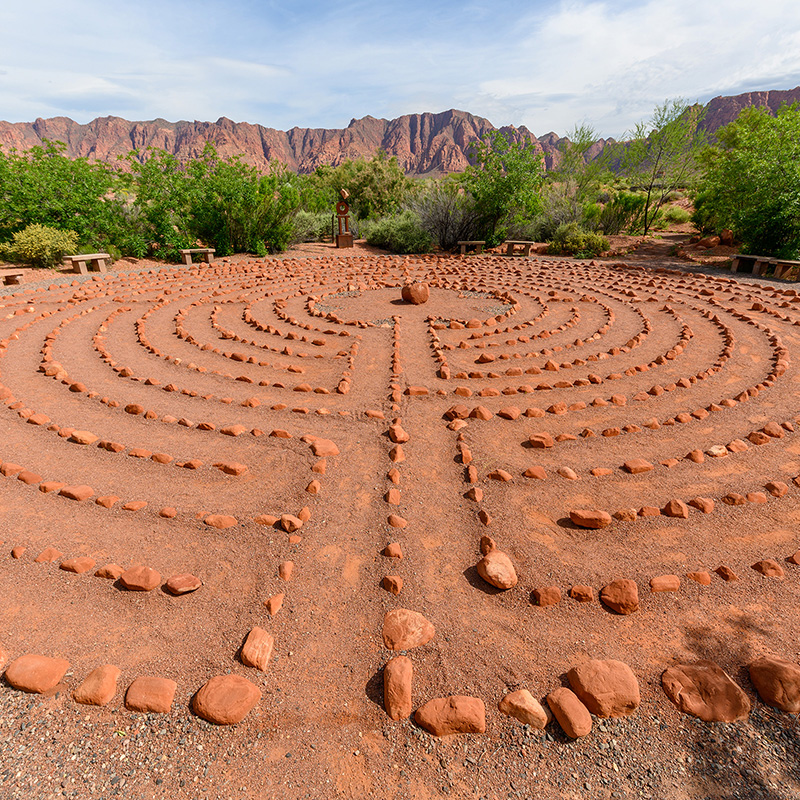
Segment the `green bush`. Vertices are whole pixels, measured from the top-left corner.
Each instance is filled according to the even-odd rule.
[[[332,237],[332,213],[323,211],[315,213],[300,209],[294,217],[294,225],[293,242],[330,242]]]
[[[645,200],[643,195],[631,192],[620,191],[613,195],[609,201],[605,203],[596,221],[597,228],[607,235],[616,235],[625,232],[634,233],[642,230]]]
[[[64,231],[52,228],[39,224],[31,224],[22,230],[15,233],[10,242],[2,246],[0,253],[14,262],[30,264],[35,267],[51,268],[60,263],[65,255],[71,255],[76,253],[78,246],[78,234],[73,231]]]
[[[410,211],[404,211],[399,214],[389,216],[365,225],[364,230],[367,243],[399,254],[423,253],[431,250],[432,240],[430,234],[424,230],[418,216]]]
[[[476,240],[479,236],[479,218],[472,195],[465,191],[457,178],[446,178],[439,181],[432,181],[425,187],[412,206],[418,216],[422,227],[443,250],[453,250],[460,240]]]
[[[602,252],[609,249],[609,242],[605,237],[599,234],[582,230],[577,223],[573,222],[559,226],[555,233],[552,241],[548,247],[548,253],[555,255],[567,255],[579,258],[590,258],[598,255]]]
[[[683,224],[687,222],[691,219],[691,214],[685,209],[679,206],[672,205],[663,208],[663,221],[666,226],[673,224]]]

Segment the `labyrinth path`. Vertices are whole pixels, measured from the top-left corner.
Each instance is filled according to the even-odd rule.
[[[800,568],[786,559],[798,550],[800,447],[798,431],[800,296],[795,290],[669,270],[487,255],[472,257],[366,257],[231,261],[147,274],[121,273],[0,297],[0,580],[3,586],[1,657],[6,666],[28,653],[66,660],[45,687],[68,702],[90,672],[105,664],[120,669],[101,676],[114,697],[102,714],[130,715],[139,709],[230,722],[245,717],[229,734],[251,741],[258,730],[280,736],[314,729],[322,739],[347,725],[396,726],[383,709],[383,667],[401,651],[413,664],[413,710],[438,697],[463,696],[485,703],[487,736],[519,723],[497,710],[507,692],[528,688],[539,699],[561,686],[566,670],[589,659],[617,659],[631,666],[642,687],[641,714],[680,715],[661,690],[661,673],[672,664],[712,658],[756,700],[743,668],[760,654],[798,661],[796,617]],[[519,581],[506,591],[485,581],[477,565],[490,552],[506,554]],[[395,626],[400,608],[423,615],[436,632]],[[401,286],[420,281],[431,289],[426,303],[401,300]],[[213,692],[202,709],[191,698],[215,676],[231,676]],[[611,583],[622,599],[602,604],[599,593]]]

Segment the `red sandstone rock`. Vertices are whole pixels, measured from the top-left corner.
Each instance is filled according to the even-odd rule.
[[[402,577],[394,575],[386,575],[382,580],[381,584],[385,590],[396,596],[402,591],[403,583]]]
[[[274,648],[274,638],[265,630],[255,626],[248,634],[241,651],[241,659],[244,664],[262,671],[266,671],[270,659]]]
[[[589,529],[599,529],[604,528],[610,525],[612,521],[611,517],[607,512],[599,510],[578,509],[569,511],[570,520],[577,526]]]
[[[592,660],[569,670],[567,676],[573,691],[592,714],[601,717],[617,717],[631,715],[640,705],[640,695],[638,681],[629,666],[618,660]]]
[[[752,569],[753,569],[766,577],[783,578],[785,577],[785,573],[781,565],[776,561],[772,559],[765,559],[752,564]]]
[[[97,577],[114,580],[118,580],[125,571],[121,566],[113,563],[104,566],[97,570],[94,574]]]
[[[73,693],[73,699],[80,704],[104,706],[113,698],[117,690],[117,681],[121,674],[121,670],[112,664],[101,666],[93,670]]]
[[[399,608],[387,613],[384,620],[382,635],[384,644],[389,650],[408,650],[428,643],[435,636],[435,628],[423,615],[407,609]]]
[[[244,677],[232,674],[212,677],[197,693],[192,700],[192,708],[197,715],[210,722],[220,725],[231,725],[240,722],[255,706],[261,698],[261,691]]]
[[[171,594],[177,596],[196,591],[202,586],[202,582],[197,576],[187,573],[172,576],[168,579],[165,585],[165,589]]]
[[[592,721],[590,713],[574,692],[564,686],[547,695],[547,702],[553,714],[567,736],[574,739],[587,735],[592,731]]]
[[[417,283],[407,284],[402,287],[401,294],[402,299],[415,305],[423,304],[428,301],[430,294],[430,290],[428,284],[423,282],[415,282]]]
[[[282,606],[285,595],[282,592],[267,599],[264,604],[270,616],[274,616],[278,613]]]
[[[601,591],[600,596],[601,601],[607,606],[619,614],[626,615],[633,613],[639,610],[638,588],[634,581],[627,579],[617,579],[604,587]]]
[[[715,571],[722,579],[729,582],[738,580],[738,575],[730,568],[724,565],[720,565]]]
[[[161,575],[155,570],[146,566],[134,566],[129,569],[120,575],[119,580],[124,587],[129,590],[146,592],[151,591],[157,587],[161,581]]]
[[[680,586],[680,579],[675,575],[663,575],[650,579],[650,585],[651,591],[655,593],[662,592],[675,592],[679,590]]]
[[[400,655],[393,658],[385,665],[383,677],[384,683],[384,707],[389,717],[394,720],[401,720],[409,717],[412,710],[412,694],[413,664],[408,657]]]
[[[63,554],[53,547],[46,547],[34,560],[35,563],[50,563],[59,559]]]
[[[60,563],[60,569],[77,574],[82,574],[89,571],[94,568],[96,562],[92,559],[88,557],[77,557],[79,558],[68,559]]]
[[[502,713],[515,718],[523,724],[530,725],[533,729],[543,730],[549,722],[548,714],[542,706],[531,694],[526,688],[506,694],[500,702],[498,708]]]
[[[435,736],[443,736],[458,733],[485,733],[485,707],[483,701],[478,698],[454,695],[449,697],[433,699],[418,709],[415,714],[415,722]]]
[[[236,526],[238,523],[235,517],[227,515],[214,514],[208,516],[203,520],[206,525],[219,529],[227,529]]]
[[[94,492],[93,488],[87,485],[78,485],[76,486],[66,486],[59,491],[59,495],[72,500],[81,502],[87,500],[93,496]]]
[[[640,474],[648,472],[654,469],[653,465],[649,462],[643,459],[638,458],[627,461],[622,465],[624,469],[631,474]]]
[[[177,686],[173,680],[157,677],[146,677],[142,676],[135,679],[128,688],[125,698],[125,706],[128,710],[151,713],[169,713]]]
[[[28,654],[19,657],[10,663],[5,672],[5,679],[13,687],[20,690],[33,693],[43,693],[49,691],[58,685],[69,667],[69,662],[64,659],[32,654]]]
[[[513,564],[507,554],[497,549],[492,549],[477,563],[477,571],[484,580],[499,589],[506,590],[512,588],[517,585],[518,579]]]
[[[697,572],[691,572],[687,574],[688,578],[702,585],[711,585],[711,577],[709,573],[705,571],[699,571]]]
[[[686,519],[689,515],[689,510],[687,504],[680,500],[676,499],[672,499],[666,504],[662,510],[663,515],[670,517]]]
[[[533,591],[533,597],[537,605],[541,607],[549,607],[557,604],[562,600],[561,589],[557,586],[549,586],[547,587],[538,588]]]
[[[579,602],[592,602],[594,599],[594,591],[592,587],[584,585],[573,585],[569,591],[570,597]]]
[[[768,705],[789,713],[800,713],[800,667],[794,663],[776,657],[762,656],[753,661],[748,667],[751,680],[762,700]]]
[[[708,722],[733,722],[747,717],[750,711],[750,702],[746,695],[716,663],[704,660],[693,664],[678,664],[667,669],[662,675],[662,686],[669,699],[684,713],[692,715]]]

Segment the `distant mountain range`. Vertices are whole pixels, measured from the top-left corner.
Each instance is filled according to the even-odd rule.
[[[408,175],[436,175],[463,171],[469,163],[467,152],[468,146],[495,128],[488,120],[463,111],[451,110],[445,112],[406,115],[393,120],[377,119],[371,116],[352,120],[345,129],[299,128],[283,131],[248,123],[236,123],[224,117],[214,122],[129,121],[118,117],[102,117],[83,125],[65,117],[39,119],[31,123],[11,123],[0,121],[0,150],[25,150],[42,143],[43,139],[65,142],[68,156],[110,162],[134,149],[161,148],[185,160],[200,154],[207,140],[213,141],[222,156],[240,154],[246,162],[264,171],[272,161],[281,161],[294,172],[309,173],[321,165],[337,165],[348,159],[371,157],[379,147],[396,158]],[[704,126],[710,133],[732,121],[744,107],[765,105],[774,113],[784,103],[800,102],[800,86],[792,90],[753,92],[735,96],[714,98],[707,105]],[[532,142],[543,152],[548,170],[559,160],[559,143],[565,140],[552,132],[538,138],[525,127],[508,126],[499,129],[512,142]],[[607,140],[599,139],[589,155],[601,152]]]

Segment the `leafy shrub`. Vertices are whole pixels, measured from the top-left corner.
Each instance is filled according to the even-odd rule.
[[[573,222],[562,225],[556,230],[547,252],[556,255],[568,255],[578,258],[590,258],[598,255],[610,246],[608,240],[598,233],[583,231],[577,223]]]
[[[420,219],[416,214],[410,211],[404,211],[399,214],[389,216],[367,224],[364,230],[368,244],[388,250],[393,253],[404,254],[428,252],[432,246],[432,240],[430,234],[423,229]]]
[[[294,217],[294,225],[293,242],[312,242],[331,241],[332,233],[332,214],[324,211],[315,213],[300,209]]]
[[[78,234],[73,231],[63,231],[35,223],[14,234],[11,241],[1,247],[0,252],[11,260],[20,263],[26,263],[36,267],[44,267],[51,268],[60,263],[65,255],[71,255],[76,253],[78,246]]]

